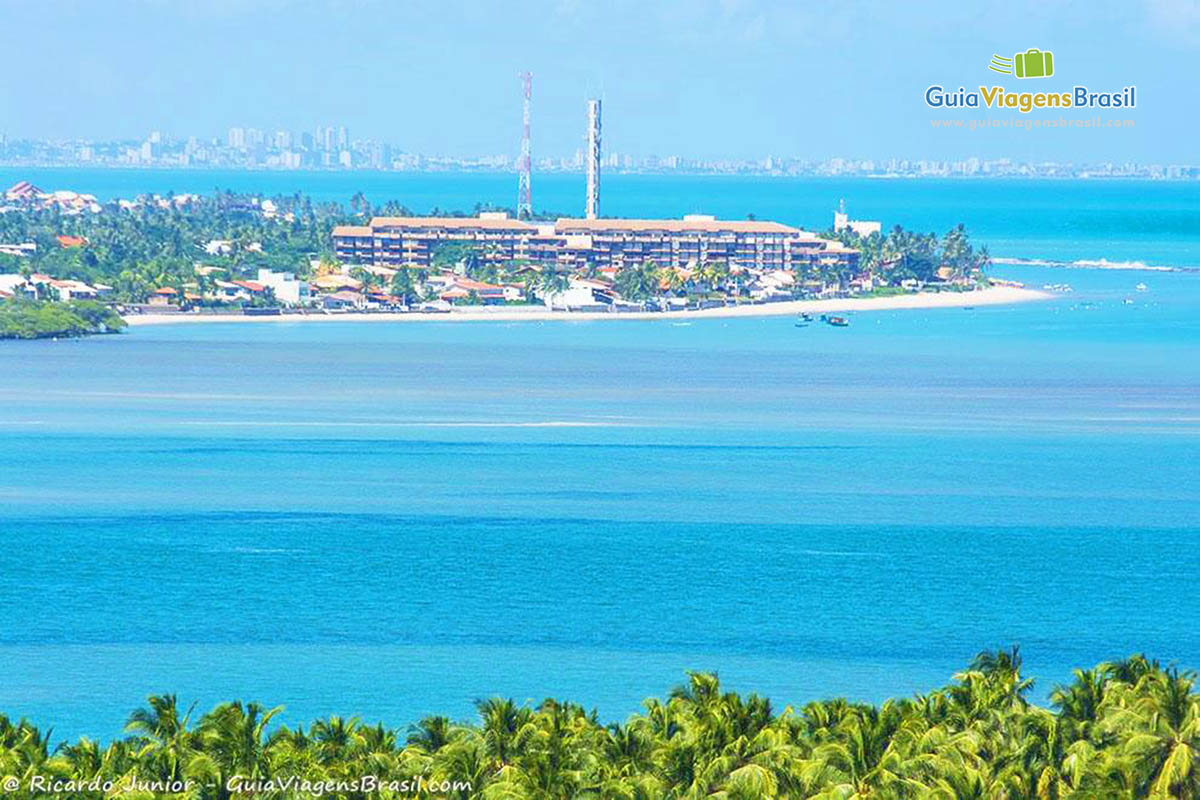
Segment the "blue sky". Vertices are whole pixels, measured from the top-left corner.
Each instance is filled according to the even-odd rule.
[[[4,79],[0,83],[0,130],[12,137],[141,137],[154,128],[175,135],[221,136],[230,125],[310,130],[319,123],[346,124],[354,137],[388,140],[410,151],[459,155],[517,152],[520,123],[518,70],[535,72],[534,155],[571,155],[582,143],[585,98],[600,94],[605,100],[605,143],[607,151],[694,157],[887,157],[945,159],[975,155],[1033,160],[1200,162],[1197,148],[1200,0],[937,2],[766,2],[762,0],[552,0],[548,2],[281,0],[111,0],[102,2],[0,0]],[[1104,90],[1137,84],[1136,129],[1104,132],[932,131],[922,93],[930,83],[972,87],[996,82],[1013,89],[1067,89],[1076,82]],[[1058,75],[1040,82],[1001,78],[985,68],[992,53],[1011,55],[1030,46],[1054,51]]]

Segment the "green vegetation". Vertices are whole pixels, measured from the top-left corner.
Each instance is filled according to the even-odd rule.
[[[431,257],[431,266],[438,270],[452,270],[460,269],[466,274],[481,280],[484,276],[479,272],[484,266],[484,250],[483,246],[463,241],[442,241],[433,246]]]
[[[38,250],[28,258],[0,255],[0,272],[43,273],[59,279],[72,279],[114,287],[110,298],[118,302],[145,303],[156,288],[171,287],[182,293],[186,283],[206,289],[213,279],[196,275],[196,265],[216,266],[229,279],[253,278],[260,267],[308,274],[309,259],[330,251],[332,226],[353,221],[339,204],[316,205],[301,195],[274,198],[275,212],[269,217],[251,199],[226,192],[194,199],[177,206],[168,195],[161,203],[145,197],[133,208],[122,208],[110,203],[102,213],[63,214],[55,208],[27,208],[0,214],[0,243],[36,242]],[[215,239],[229,243],[228,252],[206,253],[203,245]],[[84,246],[62,247],[56,237],[62,235],[86,238]]]
[[[75,337],[99,333],[118,333],[127,324],[111,308],[93,301],[77,301],[65,303],[42,301],[11,299],[0,302],[0,339],[26,339]]]
[[[332,251],[331,229],[338,224],[361,223],[373,214],[410,215],[409,210],[395,201],[374,207],[360,192],[350,199],[349,210],[337,203],[318,204],[299,194],[265,199],[219,192],[209,196],[142,197],[131,203],[108,203],[100,213],[65,214],[56,206],[15,208],[0,216],[0,243],[34,242],[38,247],[28,257],[0,254],[0,272],[47,275],[106,287],[103,297],[117,304],[146,304],[158,289],[173,288],[172,302],[188,307],[199,305],[218,306],[232,302],[217,290],[218,281],[254,280],[261,268],[295,273],[301,280],[339,269]],[[974,250],[961,224],[940,237],[896,228],[886,234],[861,237],[849,230],[821,234],[861,251],[857,268],[816,256],[795,268],[795,297],[831,292],[843,294],[876,290],[881,286],[917,288],[908,281],[942,287],[972,285],[989,261],[986,248]],[[616,291],[626,300],[643,303],[665,295],[681,299],[745,297],[761,280],[763,270],[716,259],[673,269],[648,263],[629,263],[614,276]],[[453,270],[487,283],[524,284],[528,302],[536,291],[554,291],[565,287],[569,274],[523,262],[502,263],[488,245],[448,240],[434,248],[431,270]],[[397,294],[409,301],[430,296],[421,273],[398,278]],[[362,270],[354,274],[368,290],[390,290],[389,281]],[[471,212],[432,210],[429,215],[455,217],[491,209],[479,205]],[[232,301],[235,305],[274,303],[268,298]],[[577,271],[581,276],[600,277],[594,266]]]
[[[174,196],[138,198],[134,204],[107,203],[101,213],[63,214],[59,209],[30,206],[0,214],[0,243],[36,242],[37,249],[29,258],[0,254],[0,273],[43,274],[113,287],[107,298],[116,303],[146,303],[157,288],[173,287],[181,299],[187,291],[208,295],[218,280],[254,280],[260,268],[291,272],[304,279],[316,274],[309,261],[316,260],[327,270],[337,264],[332,252],[331,230],[338,224],[361,224],[373,214],[410,216],[411,211],[394,200],[375,207],[359,192],[350,199],[350,211],[338,203],[315,203],[304,195],[276,196],[266,201],[225,191],[176,203]],[[495,266],[484,263],[479,249],[466,243],[447,242],[435,253],[434,267],[447,270],[465,263],[466,273],[483,281],[499,277]],[[479,204],[473,212],[435,210],[429,216],[462,217],[493,209]],[[87,242],[79,246],[61,246],[58,236],[80,237]],[[210,242],[227,243],[209,253],[203,248]],[[371,278],[367,280],[369,288],[386,288]],[[554,218],[543,213],[535,219]],[[263,211],[269,201],[270,213]]]
[[[939,238],[935,233],[924,234],[908,231],[897,225],[890,232],[883,234],[875,233],[863,238],[848,228],[839,232],[827,231],[823,236],[860,251],[859,272],[873,274],[896,286],[909,278],[924,282],[978,279],[990,263],[990,256],[986,245],[976,250],[971,244],[964,226],[960,224]]]
[[[780,798],[913,800],[1135,800],[1193,800],[1200,796],[1200,701],[1194,677],[1138,656],[1074,672],[1074,681],[1051,692],[1052,709],[1038,707],[1026,699],[1033,682],[1022,675],[1018,651],[983,652],[948,687],[909,699],[888,700],[879,707],[831,699],[777,712],[766,698],[724,692],[715,675],[695,673],[664,700],[647,700],[644,711],[622,724],[601,725],[593,711],[551,699],[531,709],[500,698],[478,702],[478,724],[458,724],[444,717],[427,717],[404,733],[335,716],[301,727],[276,726],[281,709],[237,702],[222,705],[196,720],[170,696],[153,697],[129,718],[125,738],[103,746],[87,738],[49,748],[49,734],[28,723],[0,718],[0,780],[20,788],[5,795],[25,799],[31,775],[51,776],[63,780],[194,781],[185,793],[115,791],[107,796],[227,798],[234,779],[333,781],[330,798],[405,797],[655,800]],[[397,782],[423,776],[425,787],[372,793],[338,789],[336,783],[368,775]],[[467,781],[472,787],[430,792],[429,782]],[[265,798],[305,797],[304,792],[279,789],[254,795]],[[83,788],[58,795],[99,799],[104,793]]]
[[[624,267],[617,273],[614,282],[616,291],[625,299],[636,302],[644,301],[660,294],[660,272],[654,262],[646,261],[641,264]]]

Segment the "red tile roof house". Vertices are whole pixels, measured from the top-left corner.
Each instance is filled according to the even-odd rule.
[[[395,308],[399,308],[404,306],[403,298],[391,294],[383,291],[371,291],[366,293],[367,304],[372,307]]]
[[[224,302],[233,302],[265,296],[267,286],[251,281],[229,281],[217,280],[215,283],[216,289],[214,293],[215,299]]]
[[[268,287],[264,284],[253,281],[235,280],[233,283],[243,288],[253,296],[265,296],[267,292]]]
[[[29,276],[28,283],[36,287],[41,295],[62,301],[67,301],[81,299],[95,299],[98,295],[97,289],[85,283],[75,280],[59,280],[43,274],[36,273]]]
[[[159,306],[173,305],[177,298],[178,294],[177,290],[171,287],[162,287],[155,290],[149,300],[149,304]]]
[[[464,289],[456,287],[453,287],[439,294],[440,299],[451,303],[457,300],[463,300],[469,297],[470,293]]]
[[[5,192],[5,199],[15,201],[26,201],[36,199],[39,195],[43,194],[42,190],[27,181],[18,181]]]

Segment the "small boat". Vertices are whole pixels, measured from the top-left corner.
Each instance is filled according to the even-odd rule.
[[[832,326],[839,327],[845,327],[850,325],[849,321],[846,317],[836,316],[822,315],[821,320]]]
[[[1143,283],[1138,283],[1135,288],[1139,292],[1144,292],[1148,290],[1147,284]]]
[[[1123,301],[1124,306],[1125,305],[1131,305],[1135,302],[1130,298],[1126,297]]]

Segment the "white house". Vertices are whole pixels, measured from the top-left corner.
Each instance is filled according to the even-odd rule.
[[[369,301],[360,293],[347,290],[342,290],[324,296],[321,300],[322,306],[327,310],[360,310],[367,307]]]
[[[239,282],[235,282],[220,280],[215,280],[214,298],[223,302],[233,302],[251,299],[251,292]]]
[[[20,257],[28,257],[36,253],[37,247],[36,242],[23,242],[25,243],[8,244],[0,243],[0,254],[10,255]]]
[[[31,294],[35,291],[25,277],[19,274],[0,274],[0,297],[12,297],[18,294]]]
[[[93,287],[80,281],[67,279],[69,280],[51,280],[49,285],[60,300],[67,301],[86,299],[95,299],[99,296],[97,290]]]
[[[604,302],[597,297],[598,293],[608,292],[611,288],[606,284],[585,278],[571,277],[567,288],[561,291],[553,292],[538,291],[537,296],[550,308],[558,308],[567,309],[598,305]]]
[[[861,220],[851,220],[842,208],[834,213],[834,231],[839,232],[847,228],[862,238],[867,238],[873,233],[877,234],[881,233],[882,225],[881,221]]]
[[[272,289],[275,299],[281,303],[288,305],[307,305],[310,301],[310,288],[308,282],[297,279],[294,273],[288,272],[277,272],[266,268],[257,270],[257,282]]]

